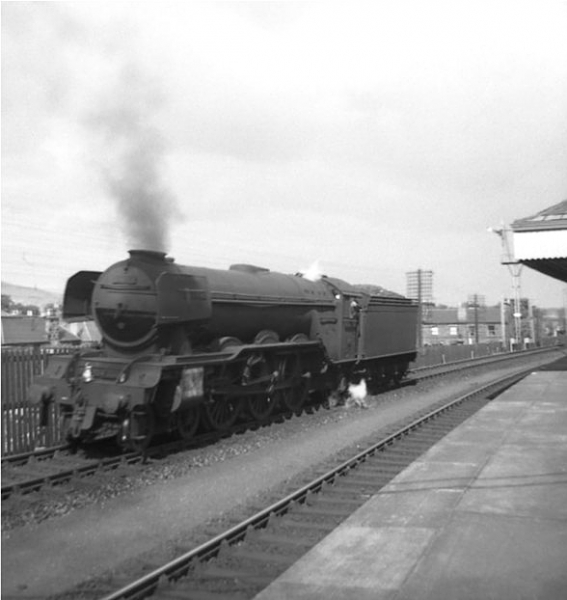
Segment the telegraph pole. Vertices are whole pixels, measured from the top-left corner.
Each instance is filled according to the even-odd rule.
[[[485,306],[485,298],[483,295],[475,294],[470,296],[469,297],[468,306],[473,308],[474,312],[475,341],[475,345],[479,345],[479,308]]]

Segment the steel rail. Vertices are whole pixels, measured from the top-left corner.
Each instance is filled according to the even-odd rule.
[[[69,444],[61,445],[43,448],[39,448],[32,451],[4,456],[1,457],[1,465],[12,464],[24,464],[31,459],[37,459],[41,460],[51,458],[56,452],[68,450],[71,446]]]
[[[82,477],[90,476],[100,472],[113,470],[123,464],[132,464],[143,461],[145,457],[138,453],[129,453],[114,457],[103,459],[94,459],[86,464],[73,466],[55,473],[48,473],[32,478],[14,482],[1,487],[1,497],[3,501],[15,493],[28,493],[48,485],[55,485],[63,483],[77,476]]]
[[[204,561],[216,556],[224,545],[242,541],[250,529],[259,529],[265,526],[272,516],[278,516],[287,513],[293,505],[304,502],[310,494],[319,492],[324,485],[330,483],[365,461],[369,457],[387,447],[437,416],[470,399],[482,394],[489,396],[509,387],[534,371],[532,367],[495,380],[427,412],[383,439],[377,442],[278,501],[208,541],[165,564],[135,581],[106,596],[101,600],[126,600],[142,598],[152,594],[161,582],[174,580],[184,575],[195,561]]]
[[[448,362],[412,368],[408,371],[408,375],[413,375],[430,370],[442,369],[446,367],[455,367],[451,369],[447,368],[443,373],[449,373],[462,368],[472,368],[476,366],[481,366],[485,364],[496,364],[503,361],[529,357],[547,353],[553,351],[557,351],[565,353],[565,348],[562,346],[550,346],[548,347],[524,350],[520,351],[499,353],[460,359]]]

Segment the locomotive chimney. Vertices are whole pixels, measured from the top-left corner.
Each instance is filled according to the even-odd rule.
[[[138,259],[147,261],[160,262],[166,262],[166,253],[161,251],[148,250],[142,249],[137,249],[133,250],[129,250],[130,257],[133,259]]]

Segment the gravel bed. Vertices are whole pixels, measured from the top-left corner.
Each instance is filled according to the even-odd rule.
[[[314,427],[319,428],[347,418],[352,410],[341,407],[328,408],[322,406],[289,419],[225,438],[211,445],[183,451],[163,458],[151,459],[143,465],[124,465],[113,471],[97,474],[86,478],[44,489],[40,492],[23,495],[14,495],[2,502],[2,530],[3,534],[21,527],[30,527],[48,519],[60,517],[72,511],[96,504],[103,506],[106,500],[152,485],[186,476],[196,469],[207,467],[253,451],[257,451],[275,441],[288,438]],[[400,391],[390,391],[381,396],[371,397],[367,400],[371,408],[387,398],[395,398]]]

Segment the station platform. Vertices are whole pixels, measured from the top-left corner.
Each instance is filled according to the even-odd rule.
[[[565,600],[567,596],[567,362],[566,358],[534,372],[502,394],[435,445],[257,596],[255,600],[314,600],[318,599],[473,600],[492,598],[502,600]]]

